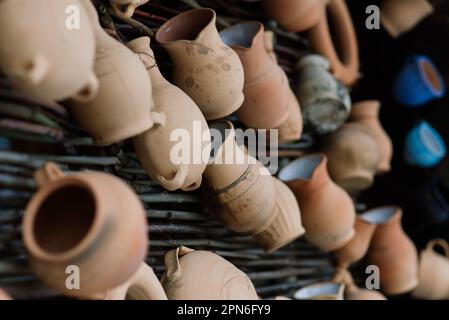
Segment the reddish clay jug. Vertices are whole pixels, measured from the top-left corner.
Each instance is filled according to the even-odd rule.
[[[160,72],[155,61],[153,52],[150,47],[150,37],[141,37],[128,43],[128,47],[138,54],[148,71],[151,80],[154,105],[154,110],[163,117],[162,123],[134,137],[134,146],[140,162],[149,176],[168,190],[172,191],[180,188],[186,191],[195,190],[201,185],[202,175],[206,167],[208,158],[203,160],[202,154],[210,155],[210,134],[208,124],[196,104],[181,90],[167,81]],[[189,140],[182,152],[188,152],[188,157],[178,164],[172,157],[172,150],[181,142],[172,139],[172,133],[176,130],[185,132]],[[197,152],[195,148],[199,146],[201,153]],[[183,146],[187,142],[183,140]]]
[[[47,163],[43,168],[36,172],[35,177],[40,187],[25,209],[23,224],[23,240],[29,255],[30,265],[41,281],[49,287],[65,295],[83,297],[88,297],[115,287],[126,281],[136,272],[146,255],[148,246],[147,227],[145,211],[140,201],[129,186],[114,176],[100,172],[81,172],[65,177],[54,163]],[[78,266],[80,275],[80,290],[70,290],[66,285],[67,274],[65,269],[71,265]]]
[[[344,300],[387,300],[385,296],[379,292],[375,290],[371,289],[364,289],[357,287],[349,271],[343,268],[338,268],[335,273],[332,280],[335,282],[339,282],[345,284],[344,296]]]
[[[287,184],[295,194],[301,209],[302,222],[306,231],[305,236],[308,241],[325,251],[333,251],[341,248],[351,241],[355,234],[354,228],[355,218],[355,209],[352,201],[348,194],[331,180],[326,170],[327,159],[324,154],[311,154],[300,158],[290,163],[279,171],[279,179]]]
[[[188,94],[199,107],[207,120],[213,120],[223,118],[238,110],[244,101],[243,89],[244,83],[244,74],[241,62],[237,54],[229,47],[223,43],[216,27],[216,12],[210,9],[194,9],[177,15],[162,25],[156,33],[156,40],[168,51],[173,63],[173,77],[175,84]]]
[[[237,268],[232,264],[221,257],[213,253],[205,251],[195,251],[185,247],[180,247],[167,253],[165,257],[165,263],[166,271],[161,280],[163,286],[169,300],[257,300],[259,299],[252,283],[248,276]]]
[[[387,295],[396,295],[403,294],[412,290],[418,285],[418,260],[417,251],[413,243],[403,230],[401,224],[402,210],[398,207],[391,206],[376,209],[371,211],[371,219],[378,224],[374,233],[369,251],[367,257],[368,263],[379,267],[380,273],[380,282],[381,288]]]
[[[110,3],[114,11],[119,17],[124,18],[128,18],[132,17],[136,8],[148,2],[150,0],[110,0]]]

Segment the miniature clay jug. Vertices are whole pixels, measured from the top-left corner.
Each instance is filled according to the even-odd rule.
[[[311,48],[317,53],[326,57],[330,62],[330,68],[334,76],[346,86],[351,86],[359,79],[359,61],[358,44],[352,20],[346,4],[344,0],[321,0],[324,4],[326,8],[322,12],[320,21],[306,32]],[[332,37],[330,29],[335,33],[335,37]],[[329,26],[329,21],[333,22],[331,26]],[[333,38],[336,42],[334,46]],[[332,19],[328,20],[328,16]]]
[[[380,160],[377,167],[377,174],[385,173],[391,170],[391,161],[393,154],[393,148],[391,140],[383,128],[379,120],[379,116],[380,102],[376,100],[368,100],[353,104],[351,112],[350,120],[363,125],[376,142],[377,144],[380,156]]]
[[[172,191],[180,188],[186,191],[197,189],[201,185],[202,175],[206,167],[208,159],[202,159],[202,153],[210,155],[210,136],[208,124],[196,104],[181,90],[167,81],[160,72],[155,61],[153,52],[150,47],[150,37],[141,37],[128,43],[128,47],[138,54],[147,69],[151,79],[154,105],[154,109],[159,115],[163,115],[163,124],[154,127],[134,137],[134,146],[140,162],[149,176],[168,190]],[[182,130],[188,134],[188,145],[185,141],[187,150],[181,150],[188,153],[188,157],[178,160],[184,160],[180,162],[172,160],[172,150],[179,144],[179,140],[173,140],[171,135],[176,130]],[[195,148],[200,147],[199,153]],[[198,160],[193,158],[199,156]]]
[[[352,201],[348,194],[331,180],[328,174],[326,166],[327,162],[327,157],[323,154],[310,154],[291,162],[286,166],[280,170],[278,177],[288,185],[294,193],[301,209],[302,222],[306,231],[305,236],[308,241],[325,251],[334,251],[344,246],[351,241],[355,234],[354,228],[355,218],[355,209]]]
[[[357,287],[354,281],[352,276],[348,270],[343,268],[337,268],[337,269],[331,281],[342,283],[345,285],[344,296],[344,300],[387,300],[385,296],[379,292],[375,290],[371,289],[364,289]]]
[[[290,98],[289,94],[290,88],[288,79],[285,73],[272,58],[265,43],[264,28],[263,24],[259,22],[254,21],[250,22],[243,22],[227,28],[220,32],[220,36],[224,43],[232,48],[239,56],[242,63],[245,75],[245,82],[243,91],[245,98],[244,103],[236,113],[240,121],[248,127],[256,129],[272,129],[278,127],[287,120],[289,113],[288,105],[290,102]]]
[[[344,284],[335,282],[323,282],[304,287],[298,290],[294,295],[294,299],[299,300],[343,300],[343,297],[345,286]]]
[[[426,0],[386,0],[382,2],[380,21],[385,29],[393,38],[397,38],[402,34],[412,29],[421,21],[428,16],[433,13],[434,9],[430,2]]]
[[[321,0],[264,0],[263,3],[264,10],[286,30],[292,32],[301,32],[310,28],[317,24],[322,17],[323,3]]]
[[[380,281],[381,289],[388,295],[396,295],[403,294],[412,290],[418,285],[418,260],[417,251],[413,243],[403,230],[401,224],[402,211],[400,207],[388,206],[371,210],[370,217],[366,214],[364,219],[370,219],[377,224],[368,253],[367,258],[369,264],[378,266],[380,273]]]
[[[150,0],[110,0],[110,2],[111,6],[116,14],[120,17],[125,19],[128,18],[132,17],[136,8],[148,2]]]
[[[300,60],[297,66],[299,73],[298,85],[296,91],[297,96],[302,108],[304,125],[315,134],[322,135],[335,131],[344,124],[350,114],[351,108],[351,99],[348,91],[334,76],[329,73],[329,62],[324,57],[317,55],[308,55]]]
[[[229,47],[223,43],[216,27],[216,12],[210,9],[194,9],[180,14],[169,20],[160,27],[156,34],[156,40],[168,51],[173,63],[173,78],[176,85],[189,95],[201,110],[207,120],[213,120],[223,118],[238,110],[244,101],[243,89],[244,83],[244,73],[242,64],[237,54]]]
[[[439,239],[435,239],[430,241],[425,249],[421,251],[420,255],[419,270],[419,283],[412,293],[412,296],[419,299],[440,300],[449,299],[449,246],[445,240]],[[435,251],[436,248],[441,248],[443,251],[443,255]]]
[[[3,301],[8,300],[12,300],[10,296],[3,290],[0,287],[0,300]]]
[[[320,143],[319,150],[327,155],[328,161],[328,171],[333,181],[350,193],[354,193],[368,189],[373,184],[379,161],[380,161],[380,154],[378,146],[375,140],[363,126],[357,123],[345,123],[340,129],[324,138]]]
[[[8,77],[14,86],[29,94],[45,100],[62,100],[71,97],[84,101],[94,98],[98,88],[98,81],[93,71],[95,51],[95,40],[92,25],[84,8],[78,0],[48,0],[38,1],[16,0],[6,0],[0,2],[0,26],[2,33],[0,40],[0,68]],[[76,14],[79,19],[79,29],[69,18],[69,14]]]
[[[23,240],[29,255],[30,264],[41,281],[49,287],[65,295],[85,297],[116,287],[127,280],[136,272],[147,253],[148,243],[145,211],[140,201],[129,186],[114,176],[100,172],[81,172],[65,177],[54,163],[48,163],[34,174],[39,185],[39,189],[28,204],[25,210],[23,222]],[[78,266],[80,275],[80,290],[71,290],[66,287],[66,268],[71,265]]]
[[[184,247],[180,247],[176,249],[168,252],[165,256],[165,263],[166,271],[162,277],[161,282],[169,300],[259,300],[254,287],[247,275],[238,269],[232,264],[216,254],[206,251],[197,251]]]
[[[151,81],[147,72],[138,57],[128,48],[107,34],[99,24],[97,12],[89,0],[82,1],[89,13],[95,30],[96,42],[95,72],[99,79],[99,91],[94,99],[86,103],[71,101],[70,110],[79,124],[92,136],[95,144],[100,146],[109,145],[137,135],[149,129],[160,120],[160,117],[152,117],[151,110],[153,106]]]

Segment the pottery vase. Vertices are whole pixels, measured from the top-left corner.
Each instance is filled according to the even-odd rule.
[[[146,217],[144,208],[132,189],[119,179],[111,175],[100,172],[83,172],[64,176],[55,164],[47,163],[44,167],[36,172],[35,176],[39,189],[28,204],[25,210],[23,222],[23,240],[29,255],[30,265],[41,281],[49,287],[65,295],[85,297],[116,287],[127,280],[136,272],[147,253],[148,242]],[[70,290],[66,285],[67,274],[66,268],[72,265],[78,266],[80,275],[80,290]]]
[[[344,246],[351,241],[355,234],[354,226],[355,220],[355,209],[352,201],[348,194],[331,180],[327,171],[327,157],[323,154],[311,154],[300,158],[290,163],[280,170],[278,177],[288,185],[296,196],[301,210],[302,222],[306,231],[305,236],[308,241],[325,251],[334,251]]]
[[[370,101],[364,101],[353,104],[351,112],[350,120],[363,125],[376,142],[377,144],[380,156],[380,160],[377,167],[377,173],[380,174],[388,172],[391,170],[391,161],[393,154],[393,146],[390,138],[383,128],[379,120],[379,116],[380,102],[375,100]]]
[[[351,108],[351,99],[348,91],[334,76],[329,73],[329,62],[324,57],[317,55],[309,55],[299,61],[297,67],[299,74],[298,85],[296,91],[297,96],[302,109],[304,124],[307,127],[315,134],[322,135],[335,131],[344,124],[350,114]]]
[[[295,292],[294,297],[295,300],[344,300],[344,293],[345,285],[340,283],[334,282],[323,282],[304,287]]]
[[[357,123],[345,123],[340,129],[324,138],[320,143],[319,150],[327,155],[328,161],[328,171],[333,181],[350,193],[356,193],[367,189],[373,184],[378,165],[380,161],[380,154],[378,146],[375,140],[363,126]]]
[[[155,126],[133,138],[134,146],[140,162],[149,176],[168,190],[172,191],[180,188],[185,191],[195,190],[201,185],[202,175],[206,167],[208,159],[203,159],[203,154],[210,155],[210,135],[208,125],[197,105],[181,90],[167,81],[160,72],[155,61],[153,52],[150,47],[150,38],[142,37],[128,43],[128,47],[138,54],[141,60],[147,69],[151,80],[154,105],[154,111],[163,116],[163,124]],[[172,160],[172,151],[179,144],[179,140],[172,140],[172,134],[176,130],[185,132],[189,140],[183,140],[183,146],[187,149],[180,152],[187,152],[186,158],[182,153],[180,161]]]
[[[434,9],[430,2],[426,0],[384,0],[380,10],[380,21],[385,29],[393,38],[397,38],[402,34],[412,29],[421,21],[428,16],[433,13]]]
[[[229,47],[223,43],[216,27],[216,12],[210,9],[194,9],[180,14],[169,20],[160,27],[156,34],[156,39],[168,52],[173,63],[173,77],[174,83],[190,96],[201,110],[207,120],[213,120],[223,118],[231,114],[240,108],[244,100],[243,90],[244,82],[244,73],[242,64],[237,54]]]
[[[168,252],[165,257],[165,263],[166,271],[162,277],[161,282],[169,300],[259,300],[254,287],[247,275],[238,269],[232,264],[216,254],[206,251],[195,251],[182,246],[176,249]]]
[[[16,0],[7,0],[0,3],[0,26],[2,33],[0,40],[0,69],[11,81],[13,85],[28,94],[46,100],[62,100],[72,97],[83,101],[91,99],[95,96],[98,88],[98,81],[93,71],[95,51],[95,40],[92,25],[86,12],[78,0],[48,0],[38,1]],[[70,18],[69,14],[76,14],[79,19],[79,29]]]
[[[330,67],[332,74],[346,86],[351,86],[359,79],[359,59],[358,44],[352,20],[346,4],[344,0],[321,0],[325,6],[325,10],[322,10],[320,21],[305,32],[309,41],[311,49],[317,53],[326,57],[330,62]],[[328,16],[331,17],[332,25],[329,24]],[[330,28],[336,34],[333,38]],[[337,42],[334,45],[334,38]]]
[[[151,81],[144,66],[137,56],[128,48],[107,34],[99,24],[97,12],[89,0],[84,0],[83,4],[88,11],[95,29],[96,43],[95,72],[99,80],[99,90],[94,99],[86,103],[81,103],[77,101],[71,101],[69,107],[75,119],[92,137],[95,144],[100,146],[109,145],[127,139],[143,132],[153,127],[154,123],[159,121],[159,117],[152,117],[151,110],[153,106]]]
[[[370,265],[374,265],[379,268],[380,276],[380,284],[382,291],[388,295],[397,295],[406,293],[414,289],[418,283],[418,258],[417,251],[413,243],[403,230],[401,225],[402,211],[399,207],[390,206],[374,209],[369,213],[369,218],[377,224],[367,256],[367,260]],[[368,218],[367,212],[364,218]]]
[[[372,289],[364,289],[357,287],[349,271],[343,268],[337,268],[337,269],[332,279],[333,282],[337,282],[345,284],[344,296],[344,300],[387,300],[385,296],[376,290]]]
[[[132,17],[136,8],[148,2],[150,0],[110,0],[110,2],[111,6],[116,14],[120,17],[124,19]]]

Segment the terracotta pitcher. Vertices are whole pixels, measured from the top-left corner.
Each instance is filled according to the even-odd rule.
[[[285,182],[291,188],[295,195],[301,208],[302,222],[306,231],[305,236],[308,241],[325,251],[334,251],[346,245],[354,236],[355,211],[353,203],[348,194],[331,180],[326,169],[327,159],[324,154],[311,154],[300,158],[290,163],[279,171],[279,179]]]
[[[305,126],[309,128],[314,134],[323,135],[335,131],[344,124],[350,114],[351,108],[351,99],[348,91],[334,76],[329,73],[329,61],[323,57],[318,55],[308,55],[300,60],[297,66],[299,72],[298,85],[296,91],[297,96],[302,108]]]
[[[360,288],[355,284],[352,276],[349,271],[343,268],[337,268],[337,269],[331,281],[342,283],[345,285],[344,296],[344,300],[387,300],[385,296],[376,290],[372,289],[366,289]]]
[[[177,15],[162,25],[156,33],[156,39],[168,52],[174,65],[173,70],[173,77],[175,84],[188,94],[199,107],[207,120],[213,120],[223,118],[238,110],[244,101],[243,89],[244,83],[244,74],[243,67],[237,54],[229,47],[223,43],[216,27],[216,12],[210,9],[194,9]]]
[[[379,120],[379,116],[380,102],[376,100],[367,100],[369,101],[364,101],[353,104],[350,119],[352,121],[361,124],[369,133],[373,137],[377,144],[380,155],[380,161],[377,167],[377,173],[385,173],[391,170],[391,165],[390,165],[393,154],[393,148],[391,140],[383,128]]]
[[[134,146],[140,162],[147,173],[151,178],[159,183],[165,188],[172,191],[180,188],[186,191],[197,189],[201,185],[202,175],[206,167],[208,159],[202,159],[202,153],[210,155],[210,136],[208,124],[196,104],[181,90],[167,81],[160,72],[155,61],[153,52],[150,47],[150,37],[141,37],[128,43],[128,47],[138,54],[148,71],[151,80],[154,105],[154,109],[159,115],[163,115],[162,124],[144,132],[134,137]],[[178,159],[183,161],[179,162],[172,159],[172,150],[181,142],[172,139],[172,133],[176,130],[183,130],[190,141],[182,141],[186,148],[181,152],[189,152],[186,158]],[[200,146],[200,152],[195,151],[196,146]]]
[[[134,136],[152,128],[154,122],[159,123],[161,117],[152,117],[151,110],[153,106],[151,81],[144,66],[136,55],[128,48],[107,34],[99,24],[97,12],[89,0],[83,0],[83,3],[88,10],[95,30],[96,42],[95,72],[99,79],[99,91],[94,99],[86,103],[82,103],[74,101],[70,102],[70,109],[78,123],[92,136],[96,145],[109,145]]]
[[[328,159],[328,168],[330,176],[337,184],[350,193],[354,193],[368,189],[373,184],[375,175],[380,161],[380,154],[378,146],[375,140],[363,126],[357,123],[345,123],[340,129],[324,138],[320,143],[319,150],[327,155]]]
[[[297,300],[344,300],[343,294],[344,294],[345,285],[341,283],[333,282],[323,282],[304,287],[296,292],[293,297]]]
[[[124,18],[128,18],[132,17],[136,8],[148,2],[150,0],[110,0],[110,3],[115,12],[119,17]]]
[[[114,176],[100,172],[83,172],[64,176],[55,164],[47,163],[44,167],[36,172],[35,177],[40,187],[25,209],[23,224],[23,240],[29,255],[30,265],[43,283],[65,295],[85,297],[116,287],[130,278],[138,268],[146,255],[148,245],[146,215],[143,206],[130,187]],[[80,290],[71,290],[66,287],[66,268],[71,265],[78,266],[80,275]]]
[[[165,263],[166,271],[162,277],[161,282],[169,300],[259,300],[254,287],[247,275],[238,269],[232,264],[221,257],[213,253],[205,251],[197,251],[184,247],[180,247],[176,249],[168,252],[165,257]]]
[[[359,59],[358,44],[352,20],[346,4],[344,0],[321,0],[325,6],[325,10],[322,10],[322,14],[319,23],[315,25],[307,31],[307,35],[311,48],[316,52],[326,57],[330,62],[331,71],[338,80],[342,81],[344,85],[351,86],[359,79]],[[333,23],[331,27],[335,33],[335,38],[332,37],[327,16],[332,18]],[[336,42],[334,46],[333,38]]]
[[[374,233],[369,251],[367,257],[368,263],[379,267],[380,273],[380,284],[383,291],[389,295],[399,295],[413,290],[418,285],[418,258],[416,249],[413,243],[403,230],[401,224],[402,210],[398,207],[391,206],[374,209],[370,214],[372,220],[378,224]],[[368,218],[366,214],[365,218]]]
[[[0,2],[0,26],[2,33],[0,40],[0,68],[10,79],[15,86],[28,94],[47,100],[61,100],[73,97],[84,101],[94,98],[98,88],[98,82],[93,70],[95,51],[95,40],[92,25],[85,10],[79,0],[62,0],[58,1],[50,0],[37,1],[17,0],[6,0]],[[79,28],[70,18],[70,14],[75,14],[79,19]]]
[[[440,300],[444,300],[449,299],[449,246],[445,240],[439,239],[435,239],[430,241],[425,249],[421,251],[420,255],[419,270],[419,282],[417,288],[412,292],[412,296],[419,299]],[[439,247],[443,250],[444,254],[440,254],[434,250]]]

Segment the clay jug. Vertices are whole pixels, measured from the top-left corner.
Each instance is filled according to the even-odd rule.
[[[343,297],[345,286],[344,284],[335,282],[323,282],[304,287],[296,292],[293,297],[297,300],[343,300]]]
[[[263,6],[266,12],[274,19],[286,30],[292,32],[301,32],[310,28],[317,24],[320,20],[322,16],[323,4],[321,0],[263,0]]]
[[[380,160],[377,167],[377,173],[385,173],[391,170],[391,165],[390,165],[393,154],[393,148],[391,140],[383,128],[379,120],[379,116],[380,102],[376,100],[367,100],[369,101],[364,101],[353,104],[350,119],[352,121],[363,125],[366,130],[373,137],[377,144],[380,156]]]
[[[300,158],[290,163],[280,170],[278,177],[290,187],[294,193],[301,209],[302,222],[306,231],[305,236],[308,241],[325,251],[334,251],[346,245],[354,237],[355,209],[352,201],[348,194],[331,180],[326,169],[327,159],[324,154],[311,154]]]
[[[83,3],[88,10],[95,30],[96,42],[95,72],[99,79],[99,91],[94,99],[86,103],[74,101],[70,102],[70,109],[76,120],[93,138],[96,145],[109,145],[127,139],[152,128],[154,123],[159,121],[159,117],[152,118],[151,111],[153,106],[151,82],[144,66],[136,55],[128,48],[107,34],[99,24],[97,12],[89,0],[83,0]]]
[[[420,255],[419,270],[419,282],[417,287],[412,293],[413,297],[420,299],[438,300],[449,299],[449,246],[446,241],[439,239],[435,239],[430,241],[425,249],[421,251]],[[440,254],[434,250],[439,247],[443,250],[444,254]]]
[[[389,295],[399,295],[413,290],[418,285],[418,260],[416,248],[411,240],[404,232],[401,225],[402,210],[398,207],[391,206],[376,209],[371,211],[371,219],[377,223],[376,231],[374,233],[369,251],[367,257],[368,263],[379,267],[380,273],[380,284],[383,291]]]
[[[213,253],[205,251],[195,251],[185,247],[180,247],[176,249],[168,252],[165,257],[165,263],[166,271],[162,277],[161,282],[169,300],[259,300],[254,287],[247,275],[238,269],[232,264],[221,257]]]
[[[14,86],[29,94],[45,100],[61,100],[73,97],[84,101],[94,98],[98,88],[98,82],[93,70],[95,51],[95,40],[92,25],[86,12],[78,0],[48,0],[38,1],[16,0],[8,0],[0,2],[0,26],[2,33],[0,40],[0,68],[9,78]],[[76,14],[79,18],[79,28],[69,20],[69,14]]]
[[[12,300],[10,296],[3,290],[0,287],[0,300],[3,301],[8,300]]]
[[[324,57],[317,55],[309,55],[299,61],[297,68],[299,72],[298,84],[296,92],[300,104],[301,104],[305,126],[315,134],[322,135],[335,131],[345,123],[350,114],[351,108],[351,99],[348,90],[337,80],[329,72],[329,62]]]
[[[177,15],[162,25],[156,33],[156,39],[168,52],[173,63],[173,77],[175,84],[188,94],[199,107],[207,120],[213,120],[223,118],[238,110],[244,101],[243,89],[244,83],[244,76],[243,67],[237,54],[229,47],[223,43],[216,27],[216,12],[210,9],[194,9]]]
[[[427,0],[386,0],[382,2],[380,22],[385,29],[393,38],[397,38],[402,34],[412,29],[421,21],[428,16],[433,13],[434,9],[430,2]]]
[[[150,0],[110,0],[110,2],[111,6],[116,14],[120,17],[125,19],[128,18],[132,17],[136,8],[148,2]]]
[[[385,296],[379,292],[375,290],[371,289],[365,289],[357,287],[349,271],[343,268],[338,268],[333,276],[332,281],[337,282],[343,283],[345,285],[344,298],[346,300],[387,300]]]
[[[293,142],[301,139],[303,128],[303,122],[300,105],[294,93],[290,89],[289,97],[288,110],[289,112],[287,120],[278,127],[278,138],[279,144],[284,144]]]
[[[257,21],[240,23],[225,29],[219,33],[224,43],[232,48],[239,56],[242,63],[245,75],[245,82],[243,92],[246,100],[237,112],[238,119],[248,127],[256,129],[273,129],[279,126],[288,119],[289,111],[288,109],[290,88],[288,79],[285,73],[272,58],[265,43],[264,28],[263,24]]]
[[[319,150],[327,155],[328,161],[328,170],[331,177],[337,184],[350,193],[354,193],[368,189],[373,184],[379,161],[380,161],[380,153],[376,141],[362,125],[355,123],[345,123],[340,129],[324,138],[320,143]]]
[[[54,163],[48,163],[34,174],[39,185],[39,189],[28,204],[25,210],[23,222],[23,240],[29,255],[30,265],[41,281],[49,287],[65,295],[84,297],[116,287],[130,278],[139,267],[147,252],[148,245],[146,215],[142,204],[130,187],[114,176],[100,172],[81,172],[65,177]],[[78,266],[80,277],[80,290],[69,290],[66,286],[67,273],[66,268],[71,265]]]
[[[206,167],[208,159],[202,159],[202,153],[210,155],[210,135],[208,125],[197,105],[181,90],[167,81],[160,72],[155,61],[153,52],[150,47],[150,37],[141,37],[128,43],[128,47],[138,54],[148,71],[151,80],[154,105],[154,110],[164,117],[163,124],[154,127],[134,137],[134,146],[140,162],[149,176],[168,190],[172,191],[180,188],[186,191],[197,189],[201,185],[202,175]],[[188,134],[189,141],[184,152],[188,152],[188,157],[181,162],[172,160],[172,150],[179,144],[179,140],[173,140],[171,136],[175,130],[182,130]],[[199,152],[195,149],[200,146]],[[198,159],[193,159],[199,155]]]

